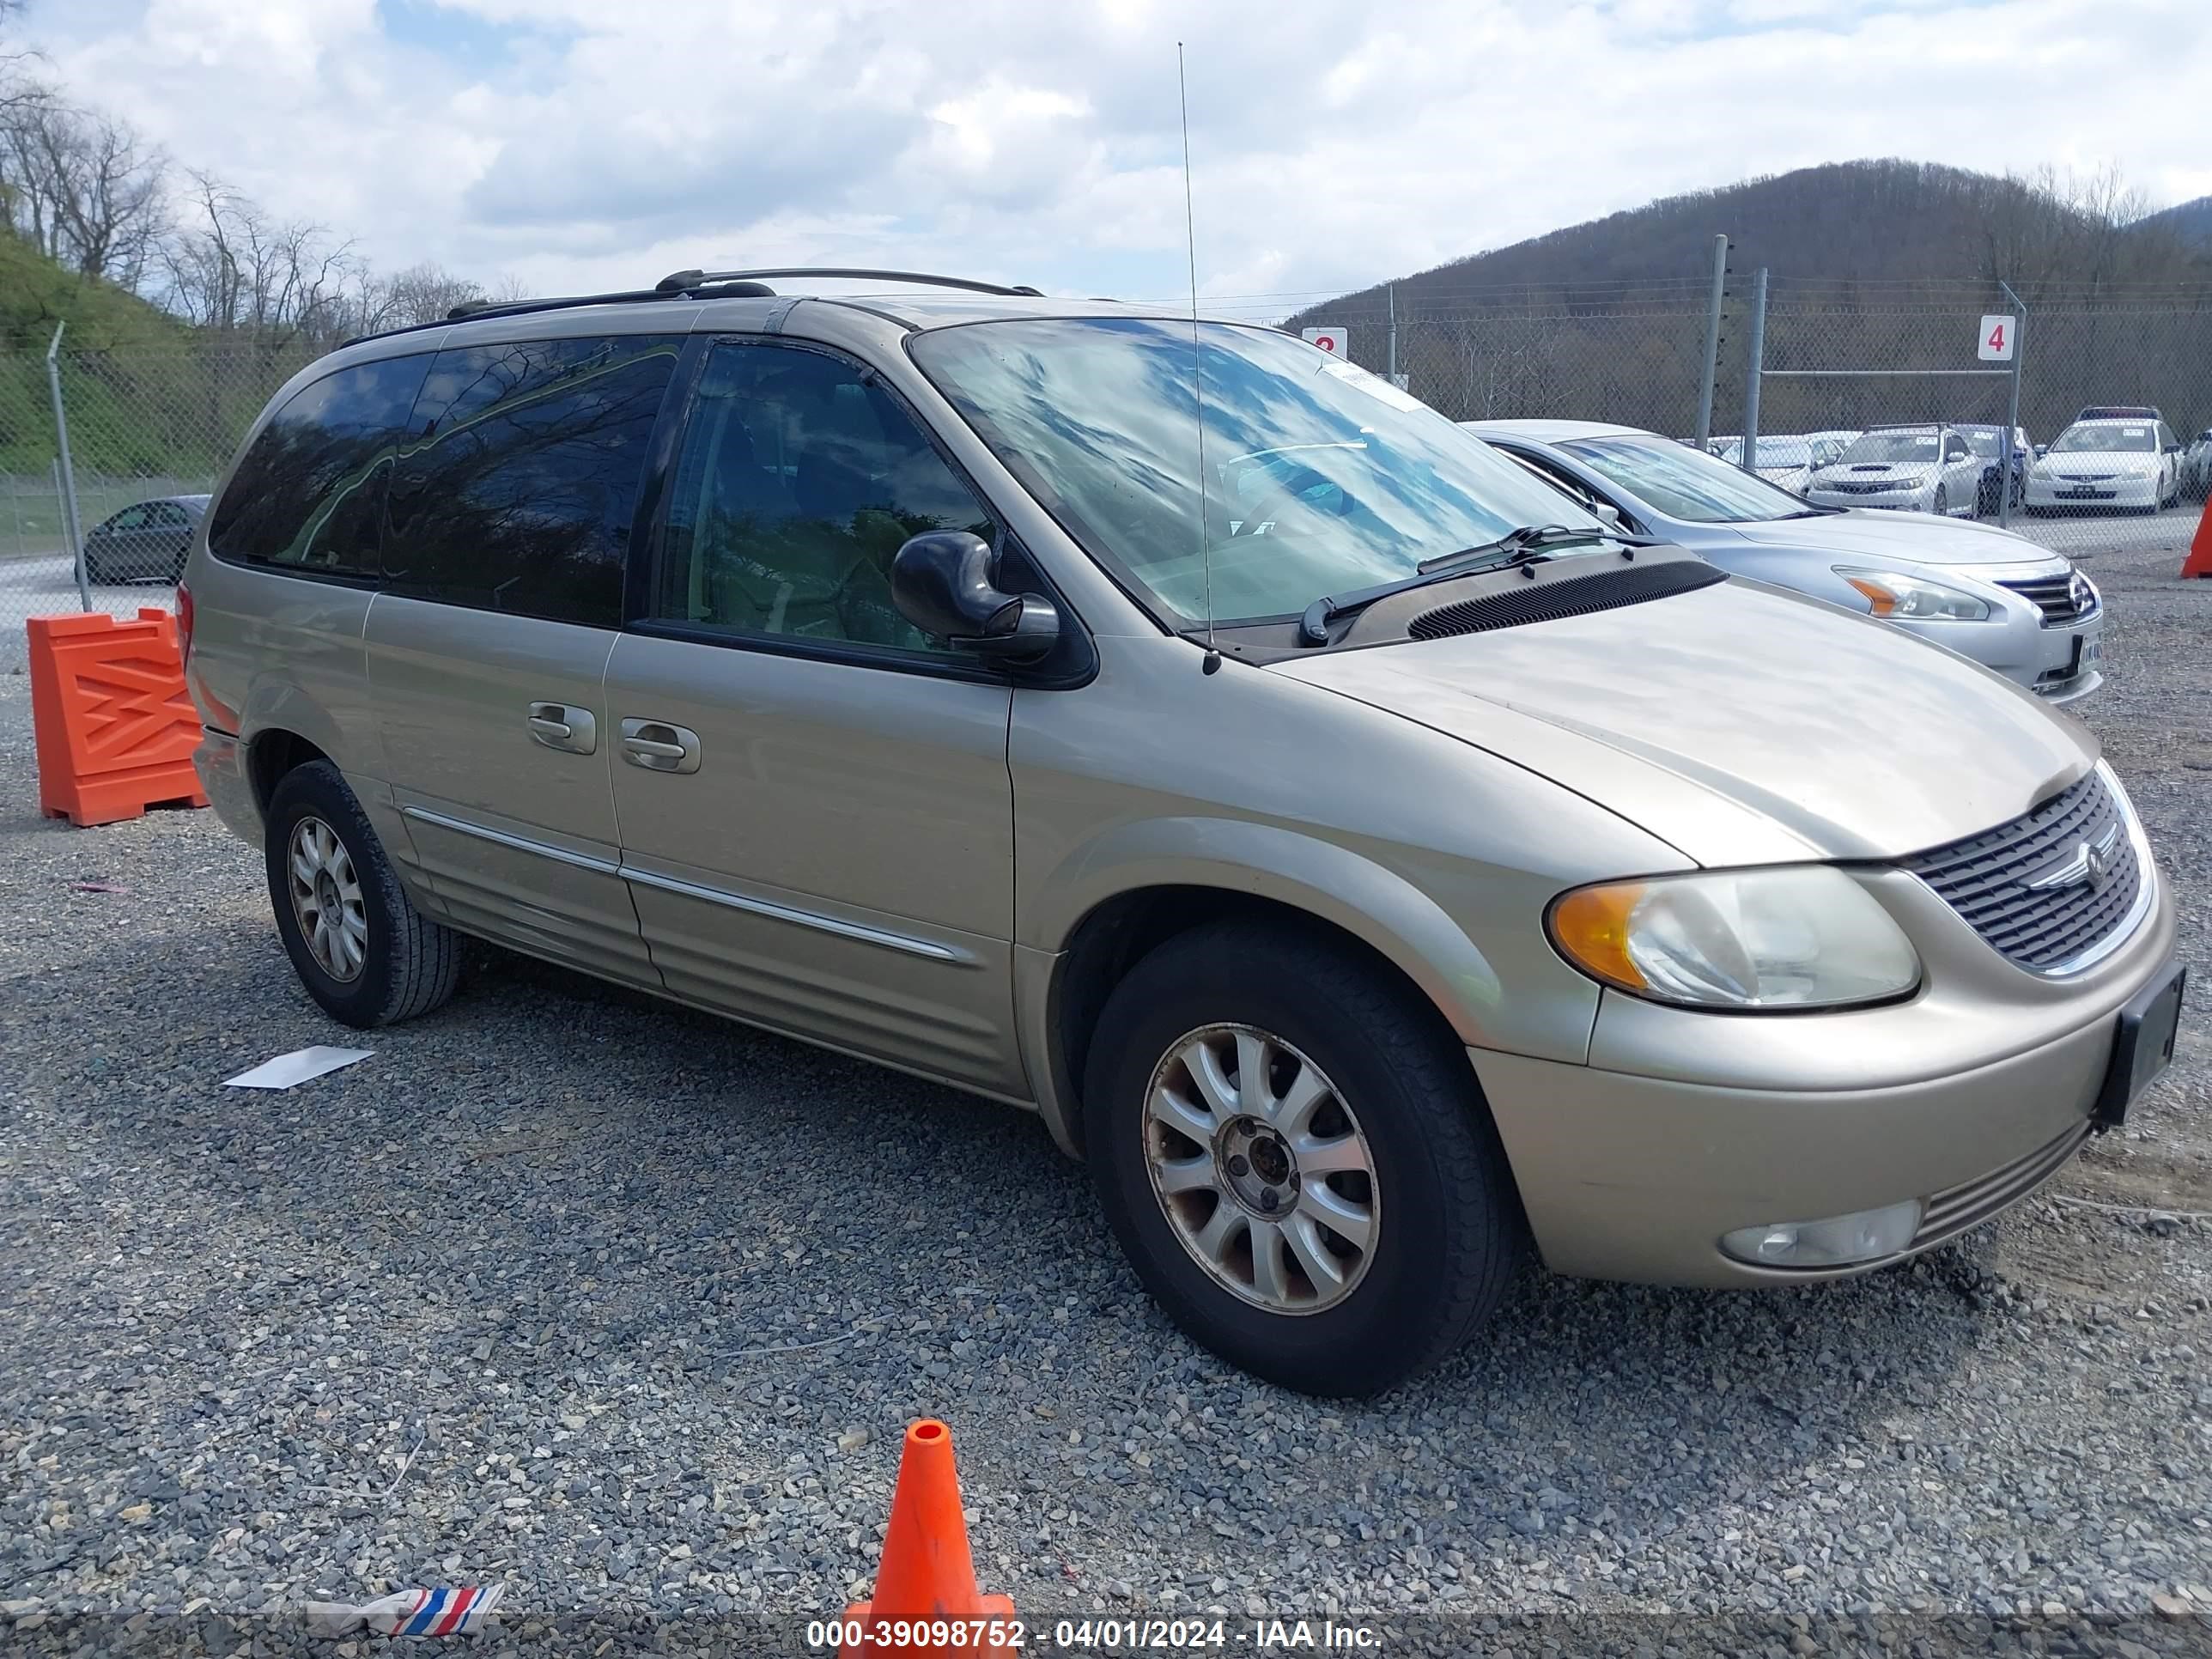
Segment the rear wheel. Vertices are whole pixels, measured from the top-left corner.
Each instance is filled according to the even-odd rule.
[[[1387,1389],[1443,1358],[1493,1311],[1525,1254],[1525,1230],[1504,1155],[1465,1054],[1446,1027],[1358,953],[1279,926],[1224,922],[1173,938],[1138,964],[1108,999],[1091,1047],[1084,1106],[1088,1155],[1098,1194],[1133,1268],[1164,1309],[1193,1339],[1256,1376],[1314,1395],[1366,1395]]]
[[[319,760],[287,772],[274,791],[264,828],[265,861],[272,907],[285,949],[305,988],[333,1018],[363,1030],[410,1018],[436,1007],[452,995],[459,974],[459,940],[450,930],[421,915],[409,900],[359,803],[334,764]]]

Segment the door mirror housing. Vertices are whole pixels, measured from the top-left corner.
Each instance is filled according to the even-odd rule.
[[[939,531],[916,535],[902,544],[894,558],[891,573],[892,599],[902,617],[926,634],[981,657],[1013,663],[1033,661],[1047,654],[1059,638],[1060,624],[1056,607],[1041,595],[1006,593],[995,585],[994,554],[989,544],[969,532]]]

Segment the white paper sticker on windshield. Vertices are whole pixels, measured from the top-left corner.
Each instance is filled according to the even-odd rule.
[[[1430,407],[1419,399],[1394,386],[1388,380],[1348,362],[1333,361],[1322,365],[1322,372],[1337,378],[1395,408],[1406,410],[1426,410]]]

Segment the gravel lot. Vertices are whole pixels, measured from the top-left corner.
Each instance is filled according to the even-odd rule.
[[[1102,1608],[1290,1617],[1354,1613],[1402,1622],[1401,1650],[1843,1651],[1898,1630],[1935,1644],[2070,1652],[2195,1651],[2212,1618],[2212,582],[2179,583],[2172,550],[2130,547],[2087,560],[2108,597],[2108,687],[2086,711],[2133,791],[2184,912],[2183,947],[2197,976],[2174,1072],[2040,1200],[1928,1259],[1844,1285],[1759,1296],[1638,1290],[1534,1276],[1485,1345],[1376,1407],[1334,1407],[1250,1382],[1185,1343],[1151,1308],[1113,1249],[1079,1171],[1027,1115],[489,953],[446,1011],[374,1037],[372,1060],[285,1093],[222,1090],[219,1080],[282,1050],[353,1041],[298,991],[268,918],[257,858],[202,812],[76,832],[37,817],[26,681],[0,673],[0,1646],[63,1653],[142,1639],[228,1653],[302,1601],[438,1582],[503,1583],[509,1638],[593,1651],[605,1627],[741,1650],[800,1650],[744,1615],[838,1609],[872,1573],[903,1424],[934,1413],[954,1425],[984,1587],[1010,1592],[1032,1621]]]

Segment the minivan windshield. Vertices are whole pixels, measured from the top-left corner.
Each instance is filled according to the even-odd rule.
[[[2152,429],[2147,425],[2086,425],[2069,428],[2051,446],[2051,453],[2095,452],[2139,453],[2154,450],[2157,447]]]
[[[1606,436],[1567,441],[1560,447],[1661,514],[1690,523],[1730,523],[1766,521],[1808,512],[1805,501],[1729,462],[1696,448],[1660,437]]]
[[[1869,432],[1852,442],[1840,457],[1838,464],[1934,464],[1940,455],[1939,435],[1935,430]]]
[[[912,338],[912,356],[1005,465],[1088,550],[1186,621],[1232,623],[1296,616],[1317,598],[1413,576],[1422,563],[1495,541],[1523,526],[1606,529],[1579,507],[1388,381],[1269,329],[1202,323],[1169,319],[1115,318],[998,321],[928,331]],[[1205,470],[1200,488],[1199,408],[1202,401]]]

